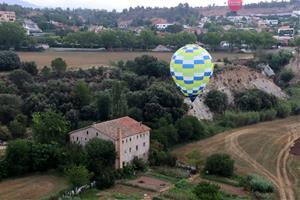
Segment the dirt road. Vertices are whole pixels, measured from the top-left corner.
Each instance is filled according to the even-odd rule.
[[[299,193],[297,197],[297,188],[299,188],[299,184],[297,180],[299,175],[298,168],[292,167],[291,162],[298,167],[300,163],[300,158],[296,159],[294,156],[292,160],[289,152],[294,143],[300,136],[300,117],[292,117],[287,119],[263,123],[223,133],[202,141],[196,142],[177,149],[173,152],[183,161],[187,161],[186,155],[190,152],[196,149],[200,151],[202,155],[208,156],[210,154],[219,152],[231,154],[236,161],[237,169],[240,173],[244,173],[254,172],[262,175],[269,179],[276,186],[280,200],[295,200],[300,198]]]

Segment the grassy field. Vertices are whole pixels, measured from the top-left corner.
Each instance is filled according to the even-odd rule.
[[[300,177],[300,158],[289,154],[290,147],[293,145],[294,140],[300,137],[300,117],[292,117],[286,119],[263,123],[234,130],[219,134],[211,138],[190,144],[184,146],[174,150],[173,153],[177,155],[181,161],[188,162],[188,156],[192,151],[197,150],[203,155],[201,159],[204,161],[206,157],[214,153],[228,153],[236,160],[236,167],[239,174],[244,174],[254,172],[263,175],[273,182],[273,183],[278,189],[278,194],[280,199],[285,199],[289,200],[296,199],[300,199],[300,194],[299,189],[300,185],[299,181]]]
[[[5,180],[0,183],[0,199],[6,200],[27,199],[33,200],[42,198],[58,192],[69,187],[65,179],[61,177],[50,174],[45,175],[33,175],[20,178]]]
[[[70,69],[87,68],[93,66],[102,66],[100,65],[106,66],[112,64],[110,63],[122,60],[126,61],[127,60],[131,60],[137,57],[145,54],[154,56],[162,60],[169,62],[171,57],[173,53],[149,52],[64,52],[46,51],[44,52],[19,52],[18,54],[23,61],[34,61],[38,64],[39,68],[40,68],[46,65],[50,67],[51,60],[52,60],[58,57],[61,57],[66,60]],[[229,59],[244,58],[250,58],[254,56],[251,54],[247,54],[225,53],[213,53],[212,55],[215,60],[221,59],[227,56]]]

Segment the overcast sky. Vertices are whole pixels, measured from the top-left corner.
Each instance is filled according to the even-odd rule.
[[[149,7],[147,6],[153,7],[157,6],[158,7],[172,7],[177,5],[180,3],[187,3],[193,7],[200,6],[212,5],[213,3],[217,5],[224,5],[228,0],[28,0],[26,1],[42,7],[65,7],[76,8],[80,7],[85,8],[91,8],[106,9],[110,10],[115,9],[120,11],[124,8],[134,7],[139,6]],[[258,2],[262,0],[244,0],[244,2],[249,3]]]

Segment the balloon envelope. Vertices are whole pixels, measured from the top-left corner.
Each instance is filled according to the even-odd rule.
[[[231,11],[235,11],[235,12],[241,9],[242,7],[242,5],[243,1],[241,0],[228,0],[228,6]]]
[[[183,94],[188,97],[193,101],[200,94],[201,94],[208,83],[213,73],[214,66],[211,55],[203,48],[199,46],[194,44],[190,44],[183,47],[176,51],[172,57],[170,64],[170,70],[172,77],[176,84],[180,89]]]

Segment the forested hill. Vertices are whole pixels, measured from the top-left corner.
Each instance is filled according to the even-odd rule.
[[[160,18],[164,19],[168,22],[176,22],[184,24],[196,25],[197,21],[203,16],[226,15],[229,11],[226,6],[193,7],[191,7],[187,4],[179,4],[178,6],[170,8],[150,8],[140,7],[125,9],[121,12],[101,10],[101,9],[94,10],[88,9],[66,9],[64,10],[60,8],[52,9],[41,9],[23,8],[20,6],[16,6],[4,4],[0,4],[0,10],[5,10],[16,11],[18,17],[20,18],[29,16],[31,18],[40,25],[51,20],[63,23],[69,25],[75,25],[79,26],[84,25],[102,25],[106,27],[116,27],[119,21],[131,21],[136,26],[140,26],[149,24],[151,19],[156,18]],[[252,4],[245,5],[243,9],[238,13],[242,15],[255,14],[281,12],[290,12],[300,5],[299,1],[293,1],[292,3],[288,2],[276,2]]]

